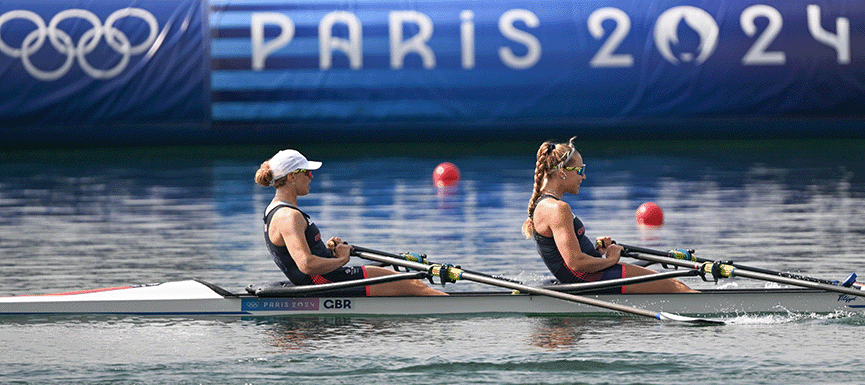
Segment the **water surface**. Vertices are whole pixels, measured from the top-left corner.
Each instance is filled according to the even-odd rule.
[[[730,314],[727,326],[708,328],[669,324],[630,317],[589,318],[475,317],[292,318],[10,317],[0,320],[0,376],[4,383],[346,383],[594,383],[860,383],[865,362],[862,356],[863,316],[794,314],[744,316]],[[238,292],[249,283],[284,279],[263,246],[261,216],[274,191],[251,181],[259,164],[280,148],[244,147],[199,148],[10,151],[0,155],[0,295],[29,294],[199,278]],[[587,226],[588,236],[610,235],[619,242],[657,248],[691,247],[703,258],[728,259],[754,266],[841,280],[853,270],[865,275],[865,166],[862,142],[771,142],[723,142],[587,143],[582,150],[588,173],[579,195],[564,197]],[[309,158],[326,162],[314,175],[312,194],[299,200],[327,237],[337,235],[351,243],[394,252],[426,252],[433,260],[535,283],[551,278],[530,242],[519,233],[531,191],[536,143],[492,146],[400,146],[366,149],[300,148]],[[650,200],[664,208],[665,224],[659,228],[640,228],[634,221],[635,208]],[[431,180],[432,169],[443,160],[459,166],[463,180],[454,188],[436,189]],[[719,282],[718,287],[764,287],[768,284],[743,278]],[[447,292],[488,290],[480,284],[461,282],[444,287]],[[695,277],[684,280],[695,288],[716,287]]]

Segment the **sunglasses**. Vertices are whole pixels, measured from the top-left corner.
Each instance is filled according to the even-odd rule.
[[[311,177],[312,173],[311,174],[311,170],[303,169],[299,169],[288,173],[291,174],[297,174],[302,173],[306,174],[307,177]]]
[[[586,165],[582,165],[584,166],[572,167],[563,167],[564,170],[569,171],[576,171],[578,175],[582,176],[585,175],[585,169]]]

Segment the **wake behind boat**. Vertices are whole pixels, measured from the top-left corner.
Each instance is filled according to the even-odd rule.
[[[560,316],[608,316],[622,314],[617,311],[579,303],[570,302],[542,295],[518,294],[504,291],[486,292],[452,292],[450,296],[422,297],[349,297],[319,293],[288,295],[251,286],[246,293],[232,293],[216,285],[200,280],[187,280],[165,283],[39,295],[0,297],[0,315],[73,314],[183,315],[196,316],[405,316],[428,315],[481,315],[504,314]],[[706,290],[698,294],[581,294],[586,297],[641,308],[653,308],[672,313],[696,315],[718,314],[787,313],[822,313],[845,312],[865,314],[865,298],[822,290],[793,288],[789,289],[744,289]]]

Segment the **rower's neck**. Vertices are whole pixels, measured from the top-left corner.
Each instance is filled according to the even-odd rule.
[[[278,189],[272,201],[273,202],[283,202],[291,204],[293,206],[297,207],[297,195],[289,192],[283,189]]]
[[[562,200],[562,198],[561,194],[554,191],[552,191],[548,189],[545,189],[541,191],[544,194],[549,195],[559,200]]]
[[[545,178],[544,182],[541,188],[541,192],[552,196],[560,200],[562,200],[564,189],[558,182],[558,180],[547,178]]]

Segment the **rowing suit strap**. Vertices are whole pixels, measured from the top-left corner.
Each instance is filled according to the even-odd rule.
[[[272,256],[274,261],[287,277],[296,285],[312,284],[314,282],[312,277],[300,271],[290,254],[286,246],[277,246],[270,241],[269,230],[270,224],[275,213],[281,208],[286,207],[296,210],[302,214],[306,222],[306,228],[304,232],[304,237],[309,247],[312,254],[324,258],[334,258],[330,250],[328,250],[325,244],[321,239],[321,235],[319,230],[315,223],[310,220],[310,216],[298,208],[290,204],[283,202],[279,202],[269,206],[264,215],[264,236],[267,247]]]

